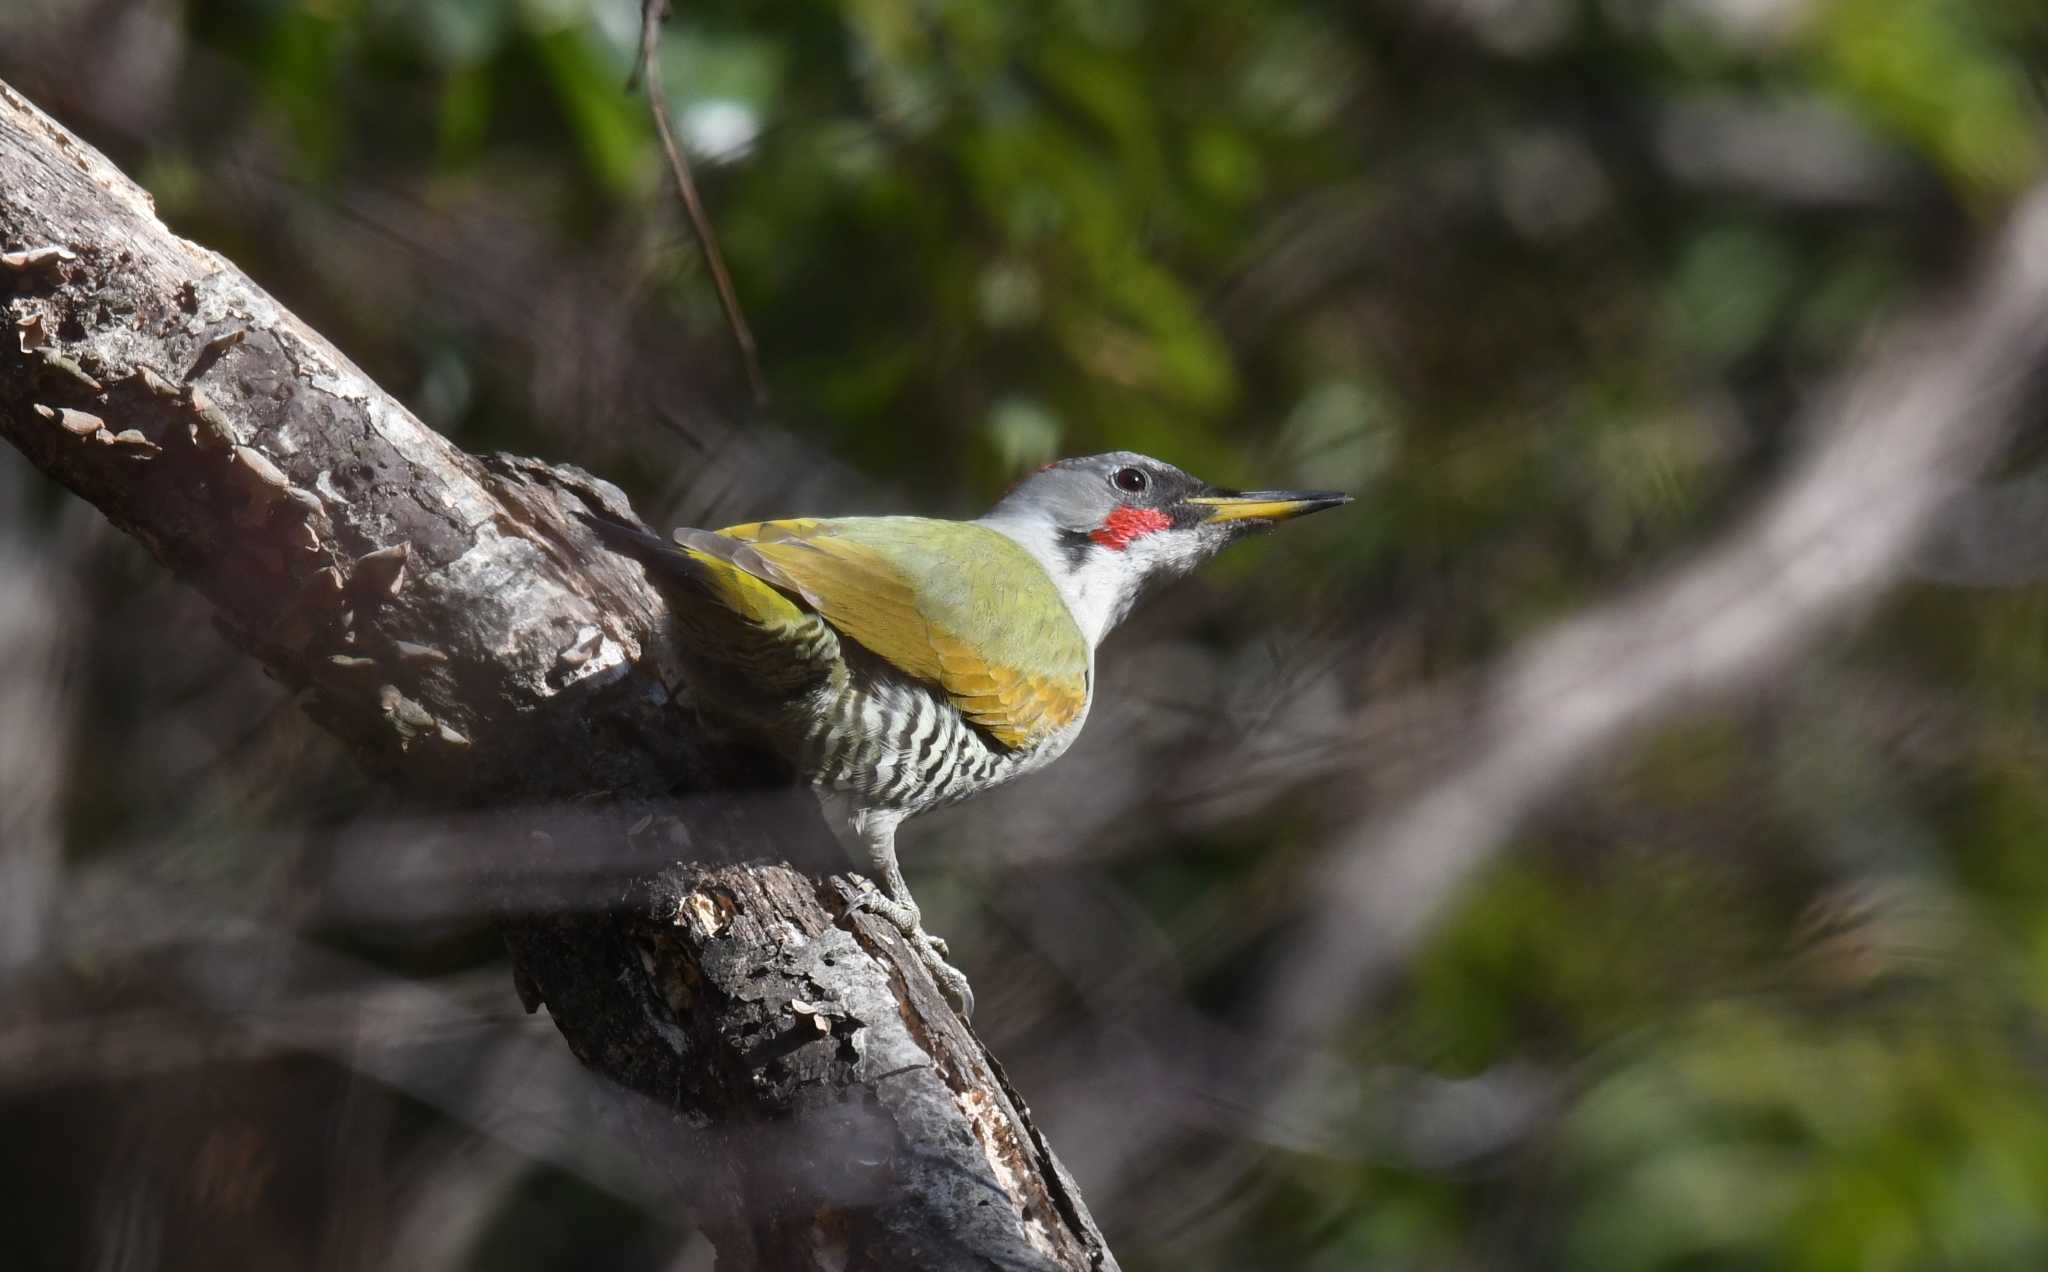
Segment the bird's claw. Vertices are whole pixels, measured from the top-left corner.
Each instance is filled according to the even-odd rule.
[[[943,953],[943,943],[920,930],[906,935],[934,980],[957,1004],[963,1019],[972,1017],[975,1006],[975,998],[970,985],[964,974],[950,964]]]
[[[965,975],[949,963],[950,947],[944,940],[925,931],[921,924],[921,914],[914,902],[890,898],[870,883],[851,904],[851,909],[866,909],[886,920],[903,935],[935,981],[958,1005],[963,1017],[972,1017],[976,1000]]]

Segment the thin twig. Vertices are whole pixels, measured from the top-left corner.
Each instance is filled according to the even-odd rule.
[[[669,12],[669,0],[642,0],[642,21],[640,59],[635,78],[644,80],[650,110],[676,187],[677,194],[686,211],[709,268],[756,405],[766,404],[768,394],[757,356],[755,340],[742,311],[711,224],[703,208],[687,162],[673,134],[658,62],[660,27]]]

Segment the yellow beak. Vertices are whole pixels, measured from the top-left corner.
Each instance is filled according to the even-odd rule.
[[[1266,521],[1286,520],[1352,502],[1352,496],[1334,491],[1255,491],[1192,497],[1187,500],[1188,505],[1209,511],[1205,519],[1212,522],[1261,520]]]

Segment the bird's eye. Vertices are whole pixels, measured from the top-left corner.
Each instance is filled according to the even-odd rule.
[[[1146,491],[1149,485],[1148,475],[1142,470],[1131,466],[1117,470],[1112,477],[1112,481],[1116,488],[1127,493],[1137,494]]]

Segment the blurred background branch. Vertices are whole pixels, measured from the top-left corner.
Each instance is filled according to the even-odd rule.
[[[1356,996],[1379,982],[1429,928],[1463,881],[1506,843],[1527,813],[1604,754],[1673,712],[1755,684],[1831,629],[1851,620],[1878,592],[1909,572],[1931,525],[1943,512],[1979,546],[1988,536],[1956,524],[1984,496],[1957,499],[2035,406],[2048,362],[2048,189],[2026,196],[1980,271],[1981,281],[1950,315],[1929,315],[1873,344],[1861,364],[1825,393],[1798,431],[1812,440],[1773,494],[1722,540],[1640,593],[1589,611],[1514,653],[1498,674],[1453,767],[1339,845],[1299,949],[1277,963],[1274,1030],[1324,1041]],[[2018,520],[2016,543],[2027,545],[2033,525]]]

